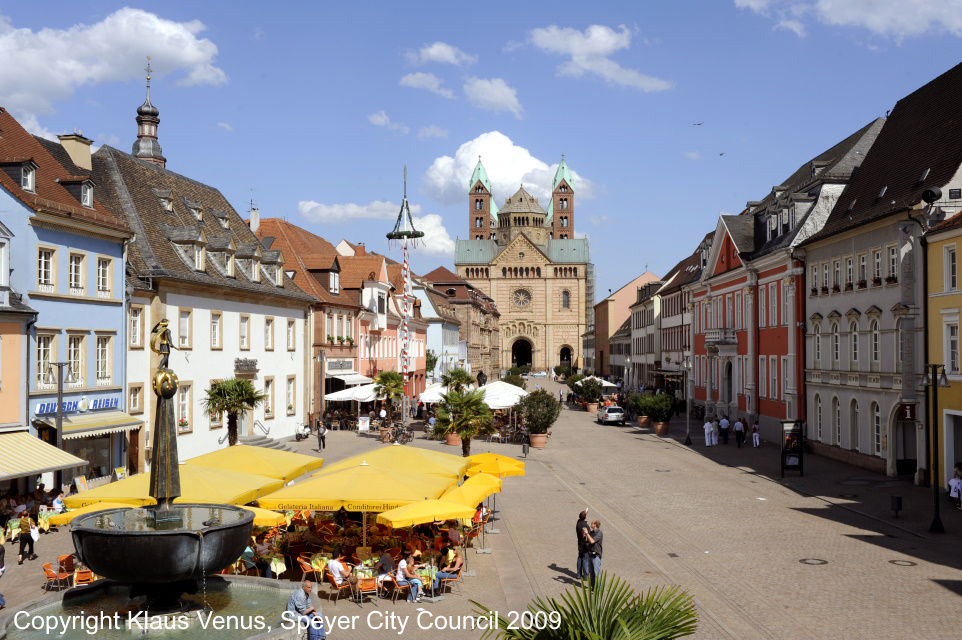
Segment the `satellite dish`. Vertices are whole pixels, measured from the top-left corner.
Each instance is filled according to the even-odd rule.
[[[925,190],[922,195],[922,198],[926,203],[931,204],[941,199],[942,195],[941,189],[937,187],[933,187]]]

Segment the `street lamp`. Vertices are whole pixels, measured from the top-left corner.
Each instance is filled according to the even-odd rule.
[[[632,372],[631,357],[629,353],[625,357],[626,366],[625,379],[626,394],[631,392],[632,387],[631,384],[632,376],[633,370]]]
[[[685,372],[685,378],[684,382],[686,405],[686,438],[684,443],[687,447],[692,445],[692,441],[690,437],[690,425],[691,399],[689,391],[689,384],[691,364],[691,356],[685,355],[683,360],[683,364]]]
[[[57,387],[56,437],[56,447],[62,450],[63,412],[63,388],[64,382],[71,384],[77,382],[77,378],[73,372],[69,362],[48,362],[43,375],[43,382],[46,384],[54,384],[54,379],[52,371],[52,367],[57,367],[58,371],[56,379]],[[55,485],[56,489],[61,490],[63,486],[63,470],[57,470],[55,477]],[[66,378],[64,375],[64,369],[66,366]]]
[[[925,387],[931,387],[932,391],[928,424],[928,429],[932,442],[932,454],[931,481],[933,490],[934,514],[930,529],[930,533],[944,533],[945,531],[940,515],[939,488],[941,481],[939,475],[939,435],[936,431],[939,423],[938,414],[938,387],[946,388],[950,386],[946,375],[944,365],[938,364],[925,364],[925,374],[921,383]]]
[[[322,421],[324,416],[326,403],[325,401],[326,361],[326,350],[322,349],[318,351],[315,357],[315,361],[320,364],[319,384],[320,390],[320,410],[318,416],[320,416]]]

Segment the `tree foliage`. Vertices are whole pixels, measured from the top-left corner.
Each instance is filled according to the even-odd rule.
[[[493,418],[491,410],[484,401],[484,392],[480,390],[471,390],[462,392],[452,389],[441,395],[442,401],[438,406],[436,423],[431,434],[432,438],[440,439],[451,433],[456,433],[462,440],[462,453],[464,457],[470,456],[471,440],[474,436],[494,434],[497,430],[493,424]]]
[[[238,415],[244,411],[252,410],[266,401],[268,397],[264,393],[257,391],[249,379],[235,377],[213,384],[210,389],[206,390],[205,395],[201,402],[204,411],[209,415],[226,413],[228,418],[228,440],[229,446],[234,446],[238,439]]]
[[[603,395],[604,391],[604,386],[597,379],[587,379],[582,381],[582,384],[578,387],[580,396],[588,403],[597,403]]]
[[[401,373],[393,371],[382,371],[376,375],[374,380],[375,388],[375,392],[378,397],[384,397],[388,405],[388,415],[393,418],[393,414],[394,404],[403,400],[404,392],[404,379]]]
[[[514,385],[522,389],[526,389],[526,382],[521,376],[516,374],[512,374],[504,378],[503,382]]]
[[[671,395],[666,393],[651,396],[650,405],[648,409],[648,415],[653,422],[668,422],[673,414],[675,406],[675,398]]]
[[[521,399],[517,406],[519,411],[523,417],[524,423],[532,434],[545,434],[560,415],[561,406],[552,393],[542,389],[530,393]]]
[[[427,374],[433,374],[438,362],[438,357],[435,351],[431,349],[427,349],[425,355],[425,366]]]
[[[580,374],[574,374],[567,377],[566,384],[574,393],[580,393],[580,388],[576,386],[576,383],[586,377]]]
[[[441,380],[441,384],[450,390],[462,393],[470,387],[475,381],[471,374],[462,368],[455,368],[442,375]]]

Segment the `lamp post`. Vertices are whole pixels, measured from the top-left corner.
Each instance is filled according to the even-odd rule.
[[[932,440],[932,452],[931,481],[933,492],[934,515],[929,531],[933,533],[944,533],[945,531],[940,515],[939,488],[941,482],[939,474],[939,446],[938,387],[946,388],[950,386],[945,371],[944,365],[938,364],[925,364],[925,374],[921,384],[925,387],[931,387],[932,395],[930,406],[928,425],[929,434]]]
[[[56,424],[56,445],[57,449],[62,449],[63,413],[63,386],[65,381],[68,383],[75,383],[77,379],[72,370],[69,362],[48,362],[44,375],[44,382],[47,384],[53,384],[53,378],[52,368],[57,366],[57,401]],[[63,484],[63,470],[56,470],[54,486],[58,490],[62,490]],[[66,379],[64,375],[64,368],[66,368]]]
[[[320,364],[319,386],[320,388],[320,411],[318,415],[322,423],[326,405],[325,397],[326,369],[326,351],[322,349],[318,351],[315,357],[315,361]]]
[[[630,354],[626,354],[625,357],[626,366],[625,368],[624,385],[625,389],[626,397],[627,398],[627,394],[631,392],[632,368],[631,358]]]
[[[683,365],[685,373],[684,387],[685,389],[686,413],[686,438],[684,443],[687,447],[692,445],[692,441],[690,437],[690,422],[691,400],[689,389],[689,384],[691,364],[691,356],[686,354],[683,358]]]

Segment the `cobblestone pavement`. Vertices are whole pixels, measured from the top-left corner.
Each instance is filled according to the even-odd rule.
[[[780,478],[777,446],[768,442],[758,449],[729,445],[705,449],[702,437],[693,437],[694,447],[684,446],[684,417],[674,420],[671,436],[663,439],[635,426],[599,425],[584,411],[564,410],[545,449],[528,453],[526,477],[507,478],[497,501],[499,534],[486,537],[493,555],[469,555],[468,564],[477,575],[464,581],[464,596],[453,595],[436,604],[419,606],[439,616],[460,616],[471,612],[470,598],[502,611],[519,608],[533,597],[557,597],[573,582],[575,556],[574,525],[578,511],[588,506],[590,519],[599,518],[606,534],[603,568],[629,581],[638,590],[678,584],[694,596],[700,619],[695,638],[853,638],[956,638],[962,579],[962,556],[958,553],[962,513],[942,502],[946,535],[928,534],[932,513],[932,493],[904,481],[882,477],[813,455],[806,459],[806,477]],[[38,547],[41,559],[17,568],[13,546],[7,545],[9,573],[0,580],[0,589],[13,607],[40,594],[41,564],[70,548],[69,536],[63,532],[42,537]],[[330,462],[386,444],[348,432],[331,432],[324,457]],[[411,616],[406,636],[478,638],[480,631],[413,631],[418,606],[381,603],[381,610]],[[374,607],[348,603],[328,604],[322,595],[323,612],[362,616],[355,638],[382,638],[397,632],[368,630],[362,621]],[[473,441],[472,452],[491,451],[521,458],[519,444]],[[411,445],[457,454],[458,450],[419,436]],[[897,520],[888,509],[890,495],[902,495],[904,508]],[[317,455],[314,439],[294,444],[300,451]],[[555,393],[560,385],[551,381],[528,380]],[[826,564],[804,564],[803,559],[825,560]]]

